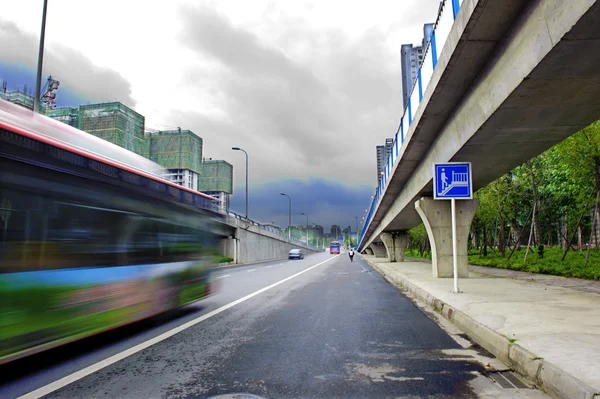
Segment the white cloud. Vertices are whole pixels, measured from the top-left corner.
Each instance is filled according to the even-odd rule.
[[[321,177],[375,186],[375,146],[394,134],[401,111],[401,94],[399,48],[402,43],[420,41],[423,24],[435,18],[439,0],[420,0],[352,2],[342,1],[295,2],[213,0],[199,4],[194,0],[163,2],[108,0],[98,3],[71,0],[49,1],[47,32],[48,66],[55,65],[62,73],[53,73],[63,82],[69,79],[80,93],[136,103],[136,109],[146,116],[148,125],[168,125],[191,129],[203,137],[206,156],[229,159],[239,171],[243,169],[243,158],[229,149],[235,144],[251,152],[251,180]],[[25,43],[23,51],[17,51],[22,62],[35,66],[42,0],[0,0],[3,20],[11,22],[23,34],[13,39]],[[241,182],[244,173],[236,173],[236,180]],[[6,42],[0,41],[4,59]]]

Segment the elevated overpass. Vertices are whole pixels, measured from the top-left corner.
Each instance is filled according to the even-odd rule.
[[[407,230],[424,221],[432,245],[433,275],[440,277],[452,277],[452,260],[449,201],[432,201],[433,164],[452,161],[472,162],[474,190],[481,188],[524,162],[600,118],[600,6],[596,0],[508,0],[502,1],[480,0],[447,0],[442,2],[428,49],[408,104],[404,112],[384,174],[368,214],[358,245],[358,249],[389,257],[391,261],[402,260]],[[477,207],[477,200],[458,201],[459,275],[467,276],[467,241],[471,220]]]

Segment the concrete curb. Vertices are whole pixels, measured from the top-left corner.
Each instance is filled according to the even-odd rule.
[[[428,305],[431,309],[451,322],[476,342],[510,367],[528,378],[545,392],[554,398],[569,399],[591,399],[600,397],[600,393],[596,390],[555,365],[532,353],[499,333],[476,321],[461,311],[454,308],[404,278],[388,275],[373,262],[363,258],[366,262],[381,274],[387,281],[400,288],[409,292]]]

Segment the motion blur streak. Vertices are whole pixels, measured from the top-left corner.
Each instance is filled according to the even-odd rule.
[[[124,155],[121,148],[67,126],[58,126],[56,122],[0,100],[0,243],[0,364],[15,359],[194,302],[210,294],[212,282],[211,271],[217,243],[210,211],[215,207],[212,198],[175,186],[171,183],[120,164],[114,160],[124,159],[126,164],[149,170],[148,161],[133,154]],[[77,143],[77,148],[64,145],[71,139]],[[53,146],[51,139],[62,144]],[[106,163],[98,155],[106,156]]]

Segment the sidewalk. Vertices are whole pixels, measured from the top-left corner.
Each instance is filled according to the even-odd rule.
[[[550,395],[561,398],[593,398],[595,394],[600,394],[600,294],[600,283],[552,276],[542,276],[490,268],[470,266],[470,279],[459,279],[460,294],[452,293],[453,279],[433,279],[430,261],[414,261],[387,263],[387,259],[366,255],[360,255],[392,283],[410,292],[429,305],[432,309],[451,321],[471,338],[511,367],[528,377]]]

